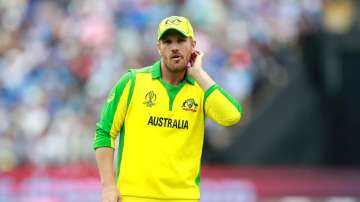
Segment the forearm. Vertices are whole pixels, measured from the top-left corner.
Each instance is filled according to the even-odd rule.
[[[114,149],[107,147],[100,147],[102,148],[97,148],[95,152],[97,164],[101,180],[101,185],[104,186],[109,186],[116,185],[115,174],[113,163],[114,155]]]
[[[209,89],[209,88],[215,84],[215,82],[208,74],[208,73],[201,68],[193,72],[192,76],[197,82],[203,90],[204,92]]]

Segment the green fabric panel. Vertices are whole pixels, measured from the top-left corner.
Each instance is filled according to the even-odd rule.
[[[199,169],[200,167],[199,172],[195,180],[195,182],[199,190],[200,190],[201,176],[201,160],[200,162]]]
[[[136,72],[133,70],[129,70],[130,72],[131,83],[130,87],[129,92],[127,103],[127,106],[129,106],[133,93],[136,80]]]
[[[219,87],[220,88],[218,88],[221,93],[228,99],[241,114],[243,113],[243,111],[242,107],[237,100],[226,91],[224,89]]]
[[[161,76],[161,65],[160,61],[155,62],[152,66],[152,72],[151,70],[152,74],[152,78],[155,79],[160,78]]]
[[[144,67],[139,69],[133,69],[133,70],[134,71],[138,72],[139,73],[151,73],[152,72],[152,68],[154,67],[150,66],[146,66],[148,67]],[[132,69],[130,70],[128,71],[131,71]]]
[[[185,78],[187,82],[193,85],[195,84],[195,81],[191,76],[185,75]]]
[[[178,93],[183,87],[185,84],[185,83],[183,80],[178,86],[174,86],[168,83],[162,79],[160,79],[160,81],[165,88],[169,97],[169,110],[172,111],[173,103],[175,98]]]
[[[114,117],[117,107],[117,106],[122,95],[124,89],[130,78],[130,74],[129,72],[125,74],[113,88],[104,105],[103,106],[102,111],[100,117],[100,119],[96,125],[96,132],[94,142],[94,148],[103,147],[101,146],[107,147],[108,145],[107,143],[111,141],[109,133],[111,129],[113,122]]]
[[[94,138],[93,145],[93,149],[97,149],[99,147],[111,147],[111,139],[109,137],[108,132],[105,131],[99,127],[96,127],[96,134]]]
[[[125,135],[125,124],[123,124],[123,125],[120,132],[120,136],[118,148],[117,161],[117,165],[116,178],[118,181],[120,174],[120,170],[121,162],[123,154],[124,141]]]

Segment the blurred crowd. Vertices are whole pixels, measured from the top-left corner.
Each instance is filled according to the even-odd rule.
[[[205,52],[205,68],[219,84],[232,93],[243,105],[247,117],[251,117],[265,92],[286,82],[291,64],[291,54],[296,52],[296,40],[300,31],[299,23],[304,17],[314,19],[319,17],[322,6],[321,0],[279,0],[275,1],[257,0],[209,0],[205,1],[191,0],[102,0],[60,0],[56,1],[28,0],[0,1],[0,170],[7,170],[23,164],[36,164],[40,165],[90,162],[94,162],[92,146],[95,124],[99,117],[99,111],[110,89],[128,68],[137,68],[153,64],[159,57],[156,48],[156,34],[158,22],[166,16],[173,15],[182,15],[188,17],[194,26],[198,47]],[[215,147],[226,145],[226,138],[218,138],[216,131],[221,131],[211,122],[207,122],[207,131],[211,144]]]

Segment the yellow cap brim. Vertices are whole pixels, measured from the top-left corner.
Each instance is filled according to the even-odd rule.
[[[163,31],[158,36],[158,40],[159,40],[163,37],[166,32],[173,30],[178,32],[185,37],[192,37],[188,35],[181,30],[176,28],[168,27],[170,28],[168,28]]]

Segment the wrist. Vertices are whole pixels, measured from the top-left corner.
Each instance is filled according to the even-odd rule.
[[[102,181],[101,184],[103,188],[116,187],[116,185],[115,180],[109,179],[110,180]]]
[[[207,75],[207,73],[203,70],[204,69],[200,67],[198,68],[193,68],[191,76],[196,80],[198,80]]]

